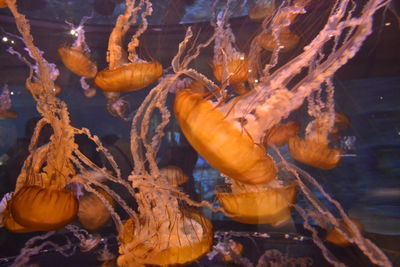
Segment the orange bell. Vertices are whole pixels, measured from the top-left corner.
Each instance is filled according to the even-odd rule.
[[[175,99],[174,108],[175,115],[185,136],[198,153],[210,163],[215,168],[226,175],[241,182],[251,184],[260,184],[275,179],[277,171],[275,164],[271,157],[261,148],[253,142],[251,138],[242,131],[232,122],[225,120],[225,115],[206,100],[204,100],[201,94],[197,94],[187,89],[178,92]]]
[[[297,136],[289,138],[289,150],[293,158],[300,162],[325,170],[329,170],[335,168],[340,161],[340,157],[341,151],[339,150],[330,148],[326,142],[319,142],[318,138],[314,139],[303,139]]]
[[[269,224],[276,225],[291,219],[291,209],[290,204],[294,203],[296,194],[296,184],[294,183],[285,187],[275,188],[266,188],[260,191],[235,193],[229,192],[217,192],[217,197],[225,211],[229,213],[228,215],[232,220],[248,224]]]
[[[245,83],[248,79],[248,63],[246,59],[242,58],[238,58],[233,60],[228,63],[226,73],[227,71],[227,77],[230,85],[231,84]],[[216,79],[220,82],[224,82],[226,81],[222,81],[223,69],[223,64],[215,64],[214,67],[214,75]]]
[[[60,46],[57,51],[64,65],[75,74],[88,78],[94,78],[97,73],[97,67],[95,62],[91,61],[89,57],[82,51],[82,49],[65,46]]]
[[[168,234],[170,242],[168,241],[167,248],[151,247],[146,246],[147,243],[137,244],[133,247],[128,246],[135,238],[134,234],[136,227],[132,219],[128,219],[124,224],[123,229],[119,236],[120,243],[121,243],[119,251],[121,255],[117,259],[118,266],[143,266],[147,265],[166,266],[186,265],[196,260],[206,254],[211,248],[213,241],[212,223],[196,211],[183,210],[181,211],[184,216],[182,220],[177,220]],[[172,242],[170,239],[174,236],[183,231],[181,234],[185,235],[185,232],[191,230],[194,224],[200,224],[202,233],[195,241],[184,245],[180,245],[183,241],[188,242],[188,237],[183,236]],[[156,236],[161,236],[164,234],[160,233],[159,235],[153,235]]]
[[[32,186],[24,186],[16,193],[13,196],[10,203],[10,208],[12,216],[17,223],[25,227],[42,231],[51,231],[59,229],[71,222],[76,217],[78,210],[78,201],[73,192],[65,189],[50,189],[34,185]]]
[[[298,134],[300,127],[299,123],[297,122],[292,121],[290,122],[277,124],[267,131],[263,142],[265,147],[267,147],[269,143],[273,144],[277,146],[282,146],[288,143],[289,138],[294,136]]]
[[[110,219],[111,215],[109,211],[106,206],[98,196],[93,193],[87,193],[79,200],[79,204],[78,217],[79,221],[85,229],[90,231],[94,231],[99,229],[105,225]],[[100,191],[100,195],[101,193],[109,203],[109,205],[113,206],[114,202],[112,198],[109,194],[104,191]]]
[[[157,80],[163,73],[162,65],[157,62],[133,62],[121,66],[111,70],[110,69],[106,69],[102,71],[97,74],[94,81],[95,85],[101,89],[106,92],[126,92],[135,91],[143,88],[149,85]]]
[[[285,28],[281,30],[281,31],[278,38],[279,40],[280,51],[282,52],[286,52],[290,51],[299,43],[300,37],[296,34],[292,32],[287,28]],[[269,32],[267,33],[261,34],[258,39],[258,40],[260,44],[264,49],[268,51],[272,51],[277,48],[278,44],[274,39],[272,34],[273,33]]]

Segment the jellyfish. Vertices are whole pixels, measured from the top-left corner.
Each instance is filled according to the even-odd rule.
[[[270,224],[274,226],[279,226],[291,219],[291,206],[295,201],[297,184],[293,182],[283,185],[280,180],[274,180],[267,185],[262,187],[244,185],[232,180],[229,190],[217,190],[217,198],[228,215],[233,220],[247,224]]]
[[[90,231],[95,231],[106,225],[111,219],[111,215],[106,205],[104,205],[102,199],[98,198],[96,194],[89,192],[79,199],[79,208],[77,216],[79,221],[84,228]],[[112,197],[107,193],[103,190],[99,190],[99,193],[103,195],[108,202],[109,202],[112,207],[114,202]]]
[[[238,51],[235,47],[235,37],[227,20],[231,14],[230,9],[229,11],[230,2],[228,2],[224,10],[220,11],[217,16],[216,21],[211,23],[215,29],[216,36],[215,41],[213,63],[213,74],[216,79],[225,86],[230,84],[239,91],[243,91],[246,90],[245,82],[248,80],[248,64],[244,54]]]
[[[276,8],[275,4],[275,0],[257,0],[255,4],[249,11],[249,18],[252,20],[257,21],[261,21],[265,19],[265,18],[269,18],[273,16],[274,13]]]
[[[109,64],[108,68],[99,72],[95,78],[95,84],[105,92],[128,92],[141,89],[149,85],[155,81],[161,76],[163,72],[161,64],[157,62],[148,62],[139,58],[135,51],[139,44],[138,38],[147,28],[147,23],[146,16],[151,15],[152,11],[152,6],[150,1],[146,0],[141,0],[137,7],[134,7],[135,1],[126,0],[126,6],[125,13],[120,15],[117,20],[116,24],[110,36],[109,43],[107,60]],[[133,36],[128,46],[129,56],[124,50],[122,41],[131,24],[136,23],[138,11],[143,8],[143,5],[146,5],[141,17],[140,27]]]
[[[7,3],[6,0],[0,0],[0,8],[4,8],[7,7]]]
[[[292,50],[299,43],[300,37],[295,33],[290,30],[290,26],[294,21],[298,15],[305,12],[304,8],[310,0],[295,0],[291,6],[280,8],[272,19],[271,23],[268,28],[263,31],[257,38],[257,39],[260,44],[264,49],[272,52],[278,49],[279,51],[283,52],[287,52]]]
[[[284,123],[280,123],[274,126],[266,132],[265,137],[263,143],[265,147],[268,147],[268,143],[274,144],[274,145],[278,146],[282,146],[288,143],[289,138],[290,138],[297,135],[300,129],[300,127],[299,123],[294,121],[289,121],[291,122]]]
[[[330,147],[329,144],[329,136],[332,132],[335,121],[335,115],[333,101],[334,88],[329,81],[327,84],[327,96],[325,101],[322,100],[318,91],[309,96],[308,101],[309,102],[308,109],[308,113],[315,118],[307,125],[305,139],[296,136],[289,139],[289,149],[292,156],[297,160],[303,163],[322,169],[327,170],[335,168],[340,161],[340,157],[341,151]]]
[[[71,126],[66,104],[56,97],[54,93],[54,81],[57,77],[59,72],[55,65],[47,62],[43,57],[43,53],[34,45],[33,38],[30,33],[30,25],[23,15],[18,12],[14,0],[8,0],[7,4],[16,21],[17,26],[30,57],[35,63],[34,65],[16,51],[10,49],[11,53],[16,55],[28,65],[30,72],[25,84],[37,103],[37,109],[42,117],[37,124],[29,148],[29,154],[17,179],[15,190],[7,205],[10,217],[16,224],[9,224],[15,226],[22,225],[24,231],[52,231],[62,228],[74,220],[78,213],[78,200],[74,192],[67,188],[79,170],[84,171],[83,162],[91,167],[96,168],[79,150],[74,140],[75,134],[85,134],[96,142],[98,137],[92,137],[88,130],[80,130]],[[39,135],[45,125],[50,125],[53,132],[46,144],[39,145]],[[105,151],[103,147],[99,144],[99,150]],[[34,94],[35,90],[39,90],[38,94]]]
[[[161,175],[166,177],[169,184],[173,186],[178,186],[187,182],[189,180],[188,179],[187,175],[183,172],[181,168],[180,168],[176,166],[170,165],[160,169],[160,173]]]
[[[71,29],[72,33],[77,36],[77,38],[72,46],[68,46],[64,45],[60,46],[57,51],[63,63],[69,70],[78,75],[83,77],[90,78],[94,78],[97,73],[97,67],[96,62],[92,61],[89,56],[90,54],[90,49],[85,41],[85,32],[83,28],[84,23],[92,17],[84,17],[81,21],[78,27],[75,28],[71,23],[67,22]]]
[[[179,75],[163,78],[156,87],[151,90],[132,120],[131,137],[131,150],[134,161],[134,167],[131,174],[128,178],[134,188],[138,189],[135,195],[138,205],[139,213],[125,221],[119,232],[119,251],[120,255],[117,260],[118,265],[122,266],[143,265],[147,264],[164,266],[169,265],[181,265],[190,263],[207,253],[212,245],[213,235],[211,222],[195,210],[180,206],[180,201],[184,201],[191,205],[200,205],[193,202],[178,188],[170,184],[167,175],[158,169],[155,157],[160,144],[163,133],[162,129],[167,125],[170,115],[165,103],[170,86],[176,82]],[[156,109],[161,115],[161,122],[154,131],[150,133],[148,122]],[[145,148],[145,153],[140,153],[139,147]],[[144,164],[145,161],[149,164],[147,168]]]
[[[10,92],[8,88],[7,84],[4,85],[3,90],[0,96],[0,119],[14,119],[18,117],[18,113],[15,111],[11,110],[11,105],[12,105],[10,96]]]

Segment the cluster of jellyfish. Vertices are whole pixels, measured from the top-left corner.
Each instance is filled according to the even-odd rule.
[[[172,73],[163,75],[163,68],[159,62],[142,60],[136,52],[140,37],[148,27],[147,19],[152,13],[151,0],[126,0],[124,13],[119,15],[109,38],[107,56],[108,68],[101,71],[90,57],[91,50],[85,42],[84,20],[74,29],[77,37],[72,46],[59,46],[58,53],[64,65],[72,72],[80,76],[85,95],[90,98],[97,92],[84,79],[94,79],[93,84],[103,91],[108,100],[107,108],[112,115],[131,121],[130,144],[134,165],[128,180],[123,180],[116,162],[98,138],[87,129],[76,129],[70,120],[67,105],[56,96],[62,88],[53,83],[60,73],[55,65],[46,61],[44,54],[34,43],[28,20],[18,10],[15,0],[0,0],[0,7],[10,9],[27,52],[8,49],[9,53],[26,63],[30,70],[25,86],[37,103],[36,107],[41,116],[30,143],[29,152],[15,186],[15,190],[4,197],[1,203],[1,224],[11,232],[22,233],[41,231],[47,232],[28,241],[14,262],[14,266],[23,266],[29,262],[29,258],[46,247],[54,247],[68,256],[56,243],[45,240],[59,230],[70,231],[80,240],[81,251],[92,250],[103,239],[94,233],[111,219],[118,234],[118,253],[116,257],[104,247],[100,258],[105,261],[115,260],[118,266],[186,265],[204,256],[221,254],[223,259],[247,266],[255,266],[241,254],[244,246],[228,238],[215,244],[212,223],[193,207],[206,207],[215,212],[222,212],[233,220],[246,224],[264,224],[279,225],[290,219],[293,209],[303,218],[305,226],[326,261],[335,266],[345,266],[326,248],[325,241],[344,246],[352,244],[358,247],[372,263],[381,266],[391,266],[390,261],[378,247],[362,235],[361,226],[348,217],[339,203],[330,197],[312,176],[285,159],[279,149],[285,144],[295,160],[323,170],[333,169],[340,163],[342,151],[331,146],[332,137],[348,124],[343,116],[335,112],[333,74],[356,54],[371,31],[374,12],[389,4],[389,0],[367,0],[361,7],[348,0],[331,1],[329,17],[319,33],[291,60],[278,67],[280,55],[298,45],[300,37],[290,29],[297,16],[307,14],[307,8],[314,0],[295,0],[289,1],[257,0],[249,13],[250,19],[260,22],[260,30],[247,52],[238,50],[229,20],[247,1],[225,1],[223,6],[213,3],[211,24],[215,33],[205,42],[198,45],[189,26],[170,67]],[[170,117],[170,111],[174,113],[184,135],[196,151],[225,178],[226,184],[216,189],[216,195],[221,207],[217,208],[205,201],[195,202],[177,187],[187,179],[179,168],[160,169],[157,164],[156,155]],[[74,139],[77,134],[83,134],[93,141],[112,167],[112,171],[99,167],[81,152]],[[121,93],[139,90],[157,82],[131,119],[126,116],[128,104],[120,97]],[[213,45],[214,49],[212,64],[214,77],[207,77],[188,65],[201,54],[202,49]],[[305,130],[301,132],[299,123],[286,119],[305,102],[310,120]],[[268,266],[268,258],[283,265],[289,260],[277,250],[268,250],[261,256],[257,266]],[[139,205],[135,210],[109,184],[120,184]],[[40,133],[47,124],[53,129],[48,143],[40,145],[38,141]],[[9,96],[6,87],[1,97],[1,114],[10,112]],[[162,118],[154,131],[150,131],[149,121],[156,111]],[[123,41],[133,24],[138,25],[126,49]],[[173,111],[168,110],[166,103],[167,94],[176,94]],[[295,204],[298,194],[305,196],[306,204]],[[315,226],[328,230],[326,236],[321,236]],[[270,56],[264,59],[262,50],[270,50]],[[324,196],[324,202],[315,196],[315,191]],[[115,209],[120,206],[126,220]],[[298,264],[309,266],[310,262],[306,260]]]

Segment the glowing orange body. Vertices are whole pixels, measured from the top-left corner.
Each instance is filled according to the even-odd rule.
[[[278,124],[274,126],[269,130],[267,132],[265,136],[264,143],[265,146],[268,146],[268,142],[269,143],[273,144],[277,146],[282,146],[286,144],[288,142],[289,138],[295,136],[299,131],[299,127],[300,129],[299,123],[293,121],[283,124]]]
[[[66,46],[60,46],[58,49],[58,53],[64,65],[70,70],[77,75],[89,78],[94,78],[97,73],[97,67],[95,62],[91,61],[89,57],[80,49],[70,47]]]
[[[102,227],[110,220],[111,216],[110,212],[99,197],[92,193],[88,193],[83,196],[79,201],[79,206],[78,217],[79,221],[86,230],[94,231]],[[112,206],[113,204],[113,200],[111,196],[107,193],[101,190],[101,193]]]
[[[6,4],[5,0],[0,0],[0,8],[4,8],[7,7],[7,2]]]
[[[193,244],[184,246],[172,247],[158,251],[157,248],[150,248],[143,244],[131,248],[129,253],[120,255],[117,260],[118,266],[127,266],[131,267],[145,266],[139,262],[145,262],[145,264],[160,266],[174,266],[179,265],[179,266],[188,264],[196,260],[206,254],[210,249],[213,243],[213,231],[211,222],[195,211],[183,211],[183,214],[187,217],[196,221],[202,226],[203,232],[201,237]],[[124,223],[124,227],[119,237],[121,243],[124,245],[128,244],[135,239],[134,232],[135,226],[133,220],[129,219]],[[182,236],[183,240],[186,237]]]
[[[230,84],[236,84],[246,82],[248,79],[248,65],[247,60],[233,59],[235,60],[230,61],[227,66],[227,73],[228,79]],[[221,64],[217,64],[215,65],[214,66],[214,75],[216,79],[220,82],[224,82],[226,81],[222,81],[222,74],[223,68],[222,70],[223,65]]]
[[[243,223],[250,224],[278,224],[287,220],[290,219],[291,213],[291,209],[290,204],[294,202],[296,193],[296,187],[294,183],[293,185],[281,188],[267,189],[256,192],[232,193],[217,193],[217,198],[226,211],[231,214],[230,219]]]
[[[249,136],[239,129],[231,122],[224,119],[224,114],[207,101],[199,94],[194,93],[186,89],[177,93],[174,105],[174,109],[175,115],[185,136],[198,153],[203,157],[216,169],[226,175],[241,182],[251,184],[258,184],[267,182],[275,178],[277,170],[274,162],[270,156],[261,148],[254,143]]]
[[[279,44],[281,47],[280,51],[283,52],[287,52],[293,49],[298,43],[300,39],[300,38],[297,34],[293,33],[288,29],[284,29],[280,32],[279,37]],[[266,50],[271,51],[275,48],[277,48],[277,44],[274,39],[272,35],[272,33],[264,33],[266,34],[262,34],[259,38],[260,45]]]
[[[128,92],[138,90],[143,88],[149,85],[157,80],[163,74],[163,70],[161,64],[157,62],[136,62],[123,65],[113,70],[107,69],[100,72],[96,75],[94,83],[98,87],[104,91],[111,92]]]
[[[318,142],[317,140],[313,140],[303,139],[297,136],[289,139],[289,150],[293,158],[300,162],[307,164],[311,166],[326,170],[335,168],[340,161],[340,156],[341,152],[336,149],[329,148],[327,144],[323,142]]]
[[[327,233],[325,237],[325,240],[336,245],[341,246],[347,246],[351,244],[336,228],[331,228]],[[358,229],[358,230],[362,231],[363,228],[362,223],[355,219],[351,219],[351,220],[355,225]],[[345,224],[345,228],[352,234],[354,234],[354,233],[347,224]]]
[[[44,231],[50,231],[60,229],[72,221],[76,217],[78,210],[78,202],[73,192],[63,189],[60,190],[44,188],[37,186],[23,186],[13,197],[10,203],[10,209],[12,213],[12,216],[18,224],[28,228]]]

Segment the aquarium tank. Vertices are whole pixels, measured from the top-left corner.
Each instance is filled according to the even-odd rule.
[[[249,267],[274,266],[400,266],[400,3],[394,0],[31,0],[0,0],[0,266],[245,266]]]

